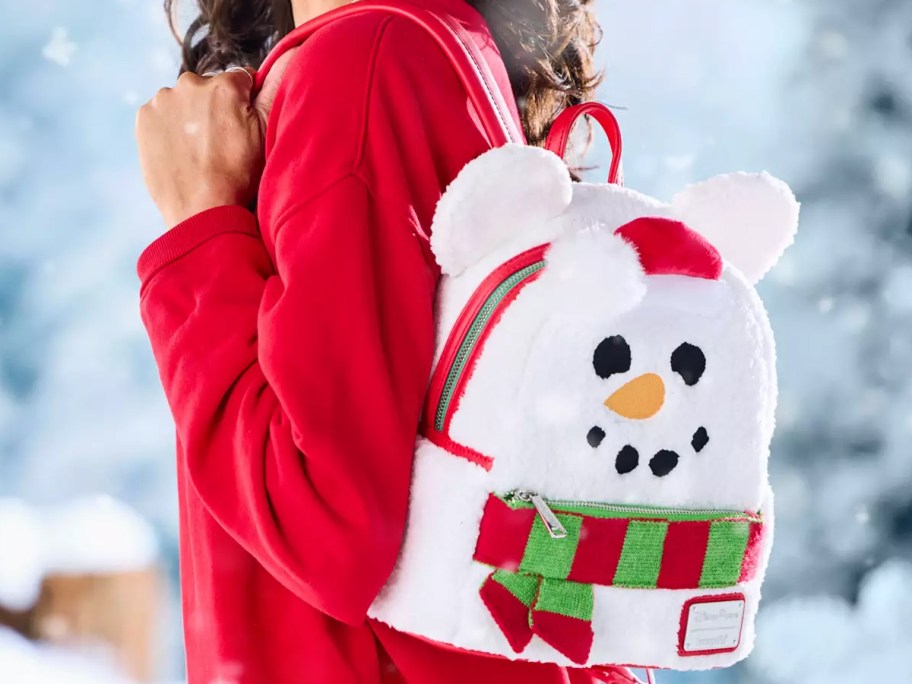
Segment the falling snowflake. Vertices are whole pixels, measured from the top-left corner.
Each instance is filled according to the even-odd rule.
[[[64,67],[69,65],[73,55],[77,48],[76,44],[69,39],[67,28],[56,27],[53,31],[50,39],[44,47],[42,51],[43,56],[48,60]]]

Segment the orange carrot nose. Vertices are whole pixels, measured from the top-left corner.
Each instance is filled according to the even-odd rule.
[[[646,419],[651,417],[659,411],[664,403],[665,393],[664,381],[655,373],[646,373],[635,378],[621,387],[605,400],[604,405],[611,410],[619,415],[629,419]]]

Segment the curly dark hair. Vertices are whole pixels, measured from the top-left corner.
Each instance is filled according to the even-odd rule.
[[[467,0],[485,19],[504,60],[529,144],[541,146],[556,116],[566,107],[591,99],[603,76],[594,66],[593,53],[601,37],[601,31],[591,6],[592,0]],[[182,71],[201,73],[224,68],[229,64],[245,64],[258,67],[272,46],[294,27],[290,0],[195,0],[199,12],[182,37],[176,23],[178,0],[163,0],[172,31],[182,47]]]

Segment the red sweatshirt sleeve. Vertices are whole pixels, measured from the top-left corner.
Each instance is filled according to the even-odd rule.
[[[339,620],[357,624],[389,575],[399,550],[405,525],[415,435],[432,362],[434,342],[433,301],[437,272],[427,250],[427,232],[436,198],[463,163],[485,149],[484,137],[466,113],[466,97],[432,39],[388,19],[371,17],[339,21],[310,39],[295,55],[276,100],[257,225],[255,216],[239,206],[210,209],[175,227],[147,247],[138,259],[141,312],[176,426],[179,464],[208,511],[243,548],[298,597]],[[321,70],[317,66],[347,60],[347,69]],[[404,97],[390,97],[389,88],[405,88]]]

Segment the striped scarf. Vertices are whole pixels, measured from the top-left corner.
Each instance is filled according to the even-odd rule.
[[[568,535],[553,539],[532,505],[512,496],[490,495],[486,504],[473,559],[495,568],[483,583],[479,594],[513,650],[520,654],[535,634],[575,663],[586,664],[592,644],[593,585],[642,589],[705,589],[729,587],[752,579],[757,569],[764,525],[759,514],[724,511],[709,511],[548,501]]]

